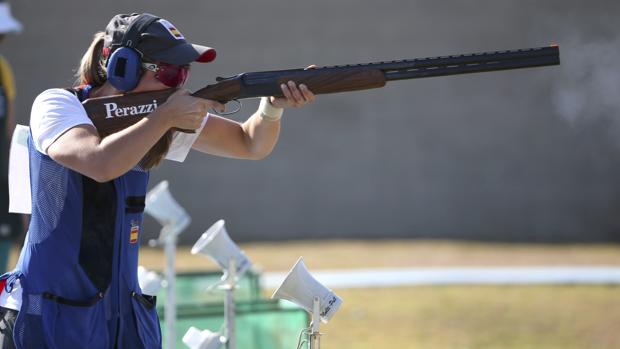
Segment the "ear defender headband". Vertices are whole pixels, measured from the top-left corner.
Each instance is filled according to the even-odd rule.
[[[139,81],[141,72],[141,53],[135,49],[142,33],[154,22],[161,18],[148,14],[142,14],[132,21],[123,36],[121,47],[117,48],[109,57],[106,66],[107,74],[107,78],[111,85],[117,89],[124,92],[132,90],[136,87]]]

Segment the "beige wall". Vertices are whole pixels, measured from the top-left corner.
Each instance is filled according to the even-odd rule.
[[[553,103],[566,86],[577,85],[576,72],[593,69],[596,59],[586,60],[587,67],[576,65],[573,59],[593,42],[604,48],[617,42],[614,20],[620,14],[618,2],[607,1],[556,1],[472,1],[277,1],[116,1],[98,2],[13,0],[13,12],[25,25],[24,33],[9,38],[0,48],[14,65],[19,90],[18,103],[19,121],[27,123],[31,100],[45,88],[71,85],[73,69],[94,32],[102,29],[114,13],[147,11],[165,17],[177,25],[190,40],[219,48],[218,62],[194,69],[189,88],[195,89],[221,76],[247,71],[304,67],[309,64],[328,65],[540,46],[557,41],[562,45],[562,67],[396,82],[381,90],[324,96],[307,108],[286,112],[279,144],[270,158],[259,162],[222,159],[192,153],[185,165],[168,163],[152,174],[151,186],[167,178],[176,198],[191,214],[194,222],[181,238],[189,243],[220,217],[226,219],[234,240],[361,237],[415,237],[517,240],[619,240],[620,154],[614,130],[619,108],[612,99],[606,113],[589,106],[572,124]],[[255,109],[256,101],[245,101],[242,115],[234,116],[239,121]],[[147,227],[153,234],[159,227],[149,218]],[[609,74],[619,74],[617,67],[609,67]]]

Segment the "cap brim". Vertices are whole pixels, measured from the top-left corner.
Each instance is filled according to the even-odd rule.
[[[216,56],[216,52],[213,48],[195,44],[183,43],[159,52],[148,54],[150,58],[162,61],[167,63],[179,65],[188,64],[194,62],[208,63],[214,60]]]
[[[200,54],[196,60],[194,61],[202,63],[208,63],[214,61],[217,55],[216,50],[213,48],[200,45],[198,45],[192,44],[192,45]]]

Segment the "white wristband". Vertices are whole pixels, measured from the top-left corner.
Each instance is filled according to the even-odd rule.
[[[272,105],[270,101],[270,97],[262,97],[258,110],[259,113],[262,118],[269,121],[276,121],[280,120],[283,114],[283,108],[277,108]]]

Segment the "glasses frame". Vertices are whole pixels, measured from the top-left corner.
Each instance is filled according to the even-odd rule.
[[[187,80],[191,66],[189,64],[183,65],[179,65],[163,63],[142,62],[141,66],[146,70],[151,71],[155,73],[155,77],[161,82],[167,86],[173,88],[177,88],[183,86]],[[163,81],[166,79],[160,79],[159,72],[163,70],[162,65],[165,65],[170,66],[174,66],[178,67],[176,79],[176,85],[172,86],[170,85],[170,81]],[[185,70],[184,78],[179,79],[179,72]]]

